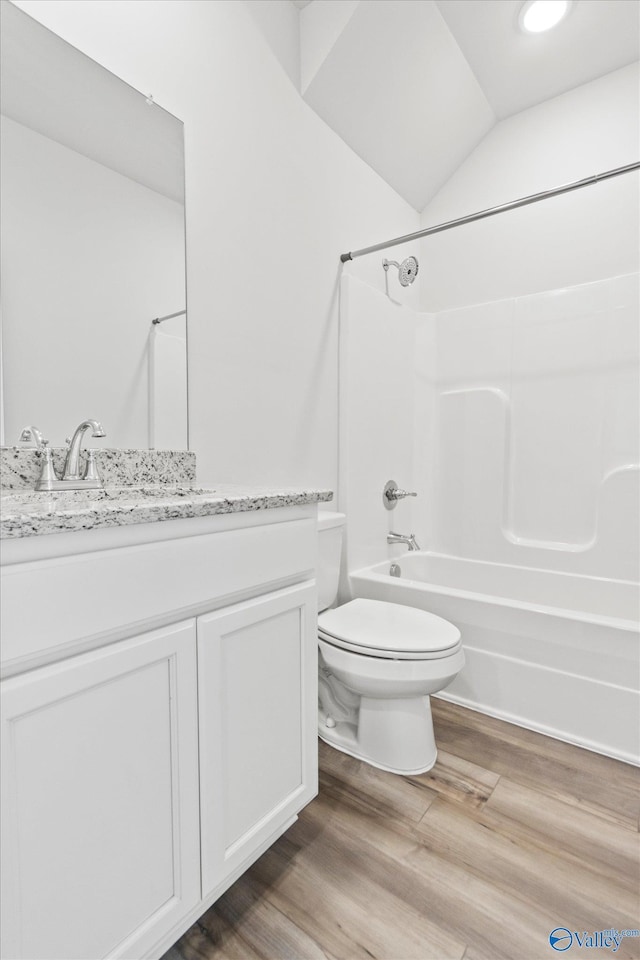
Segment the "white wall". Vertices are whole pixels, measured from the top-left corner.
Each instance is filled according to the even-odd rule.
[[[431,432],[423,443],[417,428],[416,484],[426,486],[430,512],[421,518],[426,542],[436,551],[466,557],[631,579],[638,579],[638,471],[639,453],[638,302],[639,225],[638,174],[634,173],[423,240],[421,255],[423,305],[437,311],[435,338],[436,363],[420,389],[431,392]],[[426,226],[638,160],[639,93],[637,66],[632,65],[499,123],[423,213]],[[419,349],[423,364],[434,348],[433,342]]]
[[[636,172],[421,240],[422,308],[434,311],[565,287],[637,271],[640,254],[638,224],[639,176]],[[636,63],[522,112],[496,125],[421,214],[423,228],[640,160],[640,76]]]
[[[349,517],[346,556],[348,569],[353,570],[377,562],[382,558],[404,552],[404,547],[387,547],[386,538],[389,531],[408,533],[413,532],[414,498],[399,502],[392,511],[385,510],[382,492],[387,481],[394,480],[401,488],[412,489],[414,474],[413,458],[415,417],[414,360],[419,314],[402,302],[403,289],[395,282],[397,297],[393,298],[351,276],[344,276],[341,287],[341,445],[340,506]]]
[[[268,46],[245,5],[229,0],[108,0],[21,0],[19,6],[182,119],[185,123],[190,441],[198,456],[198,480],[337,486],[337,308],[341,252],[417,229],[419,216],[333,133],[302,100]],[[378,258],[364,258],[351,266],[353,272],[381,290],[385,282]]]
[[[149,446],[156,449],[171,450],[184,448],[187,429],[188,412],[187,405],[187,359],[186,316],[172,318],[152,327],[149,346]]]
[[[455,556],[627,579],[638,578],[638,487],[640,386],[638,375],[638,227],[637,174],[424,240],[420,246],[421,304],[438,312],[415,311],[416,304],[392,277],[390,289],[406,307],[399,308],[365,284],[348,282],[343,295],[344,359],[344,505],[350,517],[348,557],[351,570],[399,553],[384,542],[389,526],[416,533],[423,548]],[[636,159],[638,108],[637,69],[629,67],[499,124],[432,203],[426,222],[438,222]],[[382,483],[390,477],[416,490],[420,496],[386,515],[378,501]]]
[[[300,88],[300,12],[290,0],[243,0],[272,51],[296,88]]]
[[[147,447],[148,443],[148,344],[153,317],[184,308],[184,206],[32,130],[3,116],[1,137],[3,324],[4,381],[3,389],[6,444],[15,444],[24,425],[36,424],[53,445],[61,445],[80,420],[88,416],[102,420],[110,446]],[[186,448],[186,411],[182,402],[182,422],[171,437],[178,448]]]

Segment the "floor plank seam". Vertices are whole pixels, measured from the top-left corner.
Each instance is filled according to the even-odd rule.
[[[612,760],[440,700],[433,708],[439,760],[431,772],[419,777],[398,777],[373,768],[320,744],[319,796],[301,812],[298,821],[232,886],[162,959],[169,960],[396,960],[406,953],[406,960],[538,960],[549,952],[549,931],[559,925],[588,930],[601,921],[627,928],[636,927],[634,905],[639,862],[629,837],[639,835],[637,771]],[[630,960],[632,941],[616,955]]]
[[[470,860],[462,859],[457,862],[470,876],[483,883],[487,883],[505,893],[512,895],[525,906],[531,906],[532,902],[529,894],[525,893],[520,894],[518,890],[507,880],[493,879],[487,876],[482,865],[477,866]],[[437,859],[448,860],[443,851],[437,849],[429,844],[428,838],[417,837],[417,841],[426,853]],[[412,854],[408,853],[402,860],[409,869],[419,873],[418,869],[411,864],[410,858]],[[631,882],[628,886],[621,882],[622,891],[633,894],[637,888]],[[594,866],[586,868],[598,879],[602,879],[602,873]],[[516,849],[523,849],[522,845],[510,840]],[[569,866],[575,866],[569,860],[564,861]],[[580,864],[580,868],[584,869],[584,865]],[[539,852],[532,848],[533,853]]]
[[[219,949],[223,948],[224,944],[216,940],[206,925],[202,922],[203,918],[201,918],[193,925],[196,926],[205,940],[213,947],[214,951],[218,951]],[[208,911],[204,914],[208,913]]]

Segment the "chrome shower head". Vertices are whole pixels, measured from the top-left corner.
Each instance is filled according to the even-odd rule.
[[[383,260],[383,267],[387,272],[390,265],[396,266],[399,272],[399,281],[401,285],[405,287],[412,284],[418,272],[419,266],[417,258],[410,256],[400,263],[396,261]]]

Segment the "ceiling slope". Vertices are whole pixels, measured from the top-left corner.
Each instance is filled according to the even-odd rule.
[[[360,0],[355,4],[337,0],[350,14],[338,31],[332,0],[311,4],[301,11],[301,73],[306,81],[302,96],[342,139],[416,209],[421,210],[496,122],[496,116],[434,0]],[[318,35],[323,35],[324,45],[318,43]]]
[[[323,4],[315,3],[308,6],[300,24],[301,33],[300,38],[301,91],[303,95],[309,84],[313,79],[359,5],[360,0],[323,0]]]
[[[497,116],[502,119],[632,63],[640,57],[640,4],[635,0],[576,0],[567,18],[552,31],[542,34],[526,34],[518,28],[518,16],[524,0],[436,0],[439,9]]]

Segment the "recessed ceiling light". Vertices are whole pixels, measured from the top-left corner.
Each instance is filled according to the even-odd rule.
[[[527,0],[519,13],[519,25],[526,33],[539,33],[550,29],[557,25],[568,13],[571,6],[571,0]]]

